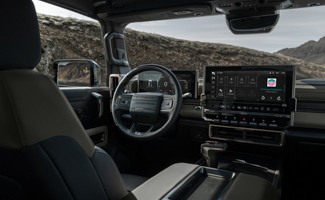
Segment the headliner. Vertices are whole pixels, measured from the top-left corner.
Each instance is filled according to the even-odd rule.
[[[62,0],[41,0],[76,12],[77,12],[96,19],[101,19],[105,21],[112,21],[119,24],[125,24],[133,22],[138,22],[158,20],[183,18],[194,17],[198,15],[202,15],[206,16],[211,15],[220,15],[236,13],[252,13],[252,11],[256,10],[260,11],[272,9],[277,10],[283,10],[281,4],[287,0],[253,0],[248,3],[251,5],[246,5],[242,2],[249,2],[246,0],[179,0],[178,1],[172,0],[68,0],[70,1]],[[295,9],[299,8],[310,7],[316,3],[319,5],[325,5],[325,0],[290,0],[293,5],[287,9]],[[224,13],[216,11],[216,8],[222,9]],[[180,11],[190,11],[187,13],[180,13]]]

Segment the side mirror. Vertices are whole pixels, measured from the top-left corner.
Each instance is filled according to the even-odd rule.
[[[100,85],[101,81],[101,74],[100,67],[98,64],[91,60],[75,59],[61,59],[59,60],[55,60],[54,63],[54,80],[57,84],[59,86],[67,87],[71,86],[84,87],[96,87]]]

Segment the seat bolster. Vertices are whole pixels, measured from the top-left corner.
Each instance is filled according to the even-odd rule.
[[[67,99],[54,82],[49,77],[37,72],[29,70],[0,70],[0,125],[1,129],[0,140],[0,146],[12,148],[22,148],[31,146],[55,136],[66,136],[74,139],[88,156],[91,157],[94,151],[94,145]]]
[[[110,200],[121,199],[127,195],[128,193],[125,185],[118,169],[113,160],[105,151],[98,147],[96,147],[93,155],[90,159],[100,179],[105,190],[106,194]]]

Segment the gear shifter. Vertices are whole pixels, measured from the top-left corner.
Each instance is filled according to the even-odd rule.
[[[227,148],[229,146],[225,143],[214,141],[206,141],[205,143],[201,144],[201,154],[205,157],[206,161],[208,167],[213,167],[218,168],[218,158],[221,152],[225,152]]]

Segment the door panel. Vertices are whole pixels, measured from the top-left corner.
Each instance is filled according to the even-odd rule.
[[[108,131],[107,126],[101,126],[99,127],[88,129],[86,131],[92,140],[95,145],[99,147],[105,147],[107,145],[108,139]]]
[[[103,147],[107,144],[108,132],[108,127],[112,126],[108,119],[110,118],[109,106],[110,98],[109,91],[108,87],[100,87],[96,88],[86,87],[66,87],[64,88],[60,88],[66,97],[76,113],[87,132],[89,134],[95,145]],[[91,93],[95,92],[102,95],[102,100],[103,110],[102,116],[99,118],[100,107],[99,100]]]

